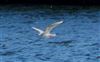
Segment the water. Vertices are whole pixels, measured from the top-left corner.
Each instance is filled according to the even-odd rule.
[[[55,7],[51,8],[47,7],[31,6],[33,7],[5,7],[0,10],[0,62],[99,62],[100,60],[100,20],[100,8],[84,8],[86,9],[79,7],[72,8],[68,7],[61,7],[63,8]],[[56,33],[57,35],[56,37],[48,39],[43,38],[40,36],[37,35],[39,34],[30,27],[37,27],[44,30],[48,25],[58,21],[59,21],[62,20],[65,22],[53,30],[52,33]]]

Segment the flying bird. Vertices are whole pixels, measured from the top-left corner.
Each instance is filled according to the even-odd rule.
[[[40,33],[38,35],[48,38],[55,37],[57,35],[55,34],[50,33],[54,28],[63,23],[63,21],[58,21],[60,22],[56,22],[48,26],[44,31],[35,27],[31,27],[38,32]]]

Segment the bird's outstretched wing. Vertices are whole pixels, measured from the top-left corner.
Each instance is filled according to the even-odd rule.
[[[58,21],[60,22],[56,22],[50,25],[45,29],[44,33],[50,33],[51,30],[56,27],[62,23],[64,22],[62,21]]]
[[[39,35],[43,34],[44,31],[39,29],[35,27],[31,27],[38,32],[39,32]]]

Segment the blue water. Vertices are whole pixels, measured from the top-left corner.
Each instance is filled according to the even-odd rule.
[[[21,8],[16,7],[12,8],[11,7],[7,9],[5,8],[4,7],[1,11],[0,9],[0,62],[100,62],[100,8],[93,8],[79,9],[75,8],[73,9],[69,9],[66,7],[60,9],[52,8],[54,9],[49,8],[25,7],[19,7]],[[59,26],[52,31],[52,33],[56,33],[57,35],[56,37],[47,39],[37,35],[39,34],[30,27],[37,27],[44,30],[48,25],[58,21],[59,21],[62,20],[65,22]],[[73,10],[76,9],[78,10]]]

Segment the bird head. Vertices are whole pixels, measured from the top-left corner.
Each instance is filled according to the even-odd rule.
[[[47,37],[51,38],[56,36],[56,34],[51,34]]]

